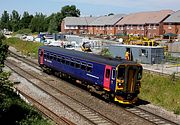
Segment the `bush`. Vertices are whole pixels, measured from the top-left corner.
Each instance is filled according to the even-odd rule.
[[[100,55],[108,57],[112,57],[111,53],[110,52],[107,48],[103,48],[100,53]]]
[[[31,34],[32,33],[31,29],[20,29],[22,30],[18,30],[15,34]]]
[[[50,125],[50,121],[49,123],[48,121],[43,119],[43,118],[38,112],[34,110],[34,108],[28,105],[22,100],[20,98],[14,91],[13,93],[12,85],[13,87],[13,83],[8,80],[10,73],[8,72],[1,72],[0,75],[0,124],[5,125],[23,124],[27,124],[27,125],[31,124],[37,125],[35,124]]]
[[[3,33],[1,31],[0,34],[0,40],[6,39],[5,38],[5,37]]]
[[[0,36],[1,37],[0,40],[0,72],[2,72],[2,67],[4,67],[4,60],[6,59],[8,51],[8,47],[10,47],[6,44],[5,44],[2,42],[3,36]]]

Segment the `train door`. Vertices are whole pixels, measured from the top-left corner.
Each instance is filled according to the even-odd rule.
[[[103,82],[104,86],[104,89],[108,90],[109,92],[110,88],[110,79],[112,67],[107,65],[105,67],[104,80],[104,84]]]
[[[40,54],[40,64],[44,64],[44,49],[41,49]]]

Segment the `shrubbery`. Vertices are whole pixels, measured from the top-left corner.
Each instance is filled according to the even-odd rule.
[[[4,72],[2,69],[0,72],[0,125],[20,125],[18,124],[25,125],[30,125],[28,124],[35,125],[50,125],[51,123],[43,118],[38,112],[33,109],[34,108],[28,105],[22,100],[20,98],[13,90],[13,84],[12,82],[8,80],[11,73],[7,72]],[[2,43],[2,38],[4,38],[4,37],[0,35],[0,58],[1,68],[0,66],[1,70],[4,65],[4,62],[7,56],[8,48],[8,46],[7,45]]]
[[[31,34],[31,32],[32,34],[31,29],[21,29],[17,31],[16,34]]]

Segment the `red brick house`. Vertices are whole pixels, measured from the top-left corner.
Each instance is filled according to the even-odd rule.
[[[107,16],[102,16],[98,17],[93,21],[89,24],[89,34],[98,35],[102,34],[103,35],[115,35],[116,33],[116,23],[120,21],[123,18],[124,14],[119,14],[115,15]]]
[[[126,16],[116,24],[116,32],[119,33],[124,33],[128,34],[137,35],[146,36],[150,38],[155,36],[159,36],[163,34],[163,21],[174,11],[170,10],[162,10],[160,11],[156,11],[142,12],[130,14]]]
[[[94,17],[68,17],[64,18],[61,24],[61,31],[62,33],[77,34],[83,34],[83,33],[87,34],[88,32],[88,27],[89,23],[90,23],[95,19],[97,18]]]
[[[164,21],[163,27],[164,29],[164,33],[167,33],[180,34],[180,10],[178,11],[177,11],[172,14],[165,20]]]

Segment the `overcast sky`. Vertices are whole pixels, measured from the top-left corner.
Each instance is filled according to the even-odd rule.
[[[166,9],[170,9],[175,11],[180,10],[180,0],[0,0],[0,15],[2,14],[4,10],[7,10],[11,14],[12,10],[16,10],[21,14],[25,11],[27,11],[32,14],[35,14],[35,12],[41,12],[44,14],[49,15],[54,12],[55,13],[61,10],[61,6],[62,7],[66,5],[76,5],[76,6],[81,12],[81,16],[91,16],[89,15],[95,16],[106,15],[110,13],[118,14],[122,13],[126,14],[131,13],[143,11],[150,11]]]

